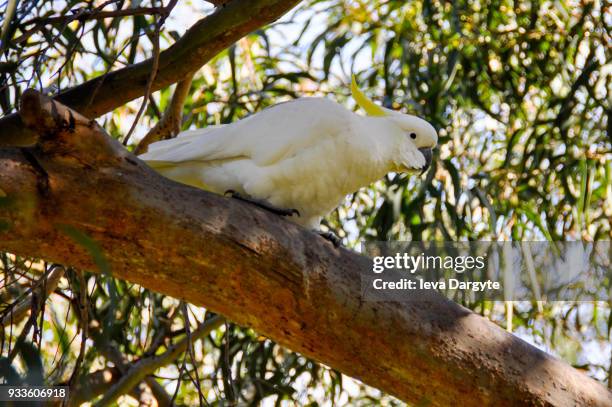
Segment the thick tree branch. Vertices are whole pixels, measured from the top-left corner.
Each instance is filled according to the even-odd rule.
[[[151,87],[151,91],[159,90],[183,79],[198,69],[220,52],[245,35],[264,25],[273,22],[297,4],[300,0],[233,0],[193,25],[177,42],[160,54],[157,73]],[[88,117],[95,118],[143,95],[153,66],[153,58],[144,61],[96,78],[61,93],[55,99]],[[28,146],[35,142],[36,134],[25,128],[18,114],[12,114],[0,119],[0,146]]]
[[[370,260],[347,250],[333,248],[331,244],[313,233],[250,205],[181,185],[161,177],[103,133],[101,128],[79,115],[30,91],[24,99],[24,120],[41,134],[40,143],[28,151],[29,159],[20,148],[0,148],[0,188],[7,194],[0,206],[0,219],[9,229],[0,231],[0,249],[26,256],[33,256],[98,271],[101,255],[114,276],[215,311],[244,326],[248,326],[282,344],[407,401],[438,406],[527,405],[549,406],[612,405],[612,395],[605,387],[557,359],[533,347],[476,314],[436,294],[426,301],[402,303],[362,301],[360,273],[370,268]]]

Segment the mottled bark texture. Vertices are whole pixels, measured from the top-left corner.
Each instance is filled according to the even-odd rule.
[[[159,176],[104,133],[96,123],[30,90],[23,97],[21,115],[24,123],[39,137],[34,148],[0,148],[0,237],[0,250],[41,258],[94,271],[109,268],[113,276],[221,313],[242,326],[248,326],[284,345],[409,402],[440,406],[525,405],[560,406],[612,406],[612,394],[601,384],[503,330],[487,320],[442,297],[434,296],[426,302],[404,303],[362,302],[359,271],[370,266],[368,259],[345,249],[337,249],[316,234],[246,203],[178,184]]]
[[[213,13],[194,24],[179,40],[160,54],[157,74],[151,88],[152,92],[171,85],[182,80],[196,71],[220,52],[247,34],[265,25],[273,22],[297,4],[300,0],[233,0],[221,5]],[[62,92],[54,98],[89,118],[95,118],[143,95],[153,64],[153,57],[140,63],[128,66],[93,79],[75,87]],[[0,119],[0,146],[28,146],[34,142],[36,135],[24,127],[19,114],[12,114]]]

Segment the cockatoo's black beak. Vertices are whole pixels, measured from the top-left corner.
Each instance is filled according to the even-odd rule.
[[[430,148],[420,148],[418,149],[424,157],[425,159],[425,164],[421,169],[421,174],[425,173],[429,168],[432,161],[432,155],[433,157],[432,149]]]

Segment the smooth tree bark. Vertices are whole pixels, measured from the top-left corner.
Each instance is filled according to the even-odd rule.
[[[110,272],[113,276],[218,312],[241,325],[247,326],[287,347],[326,364],[410,403],[441,406],[462,405],[612,406],[612,394],[604,386],[561,361],[533,347],[480,316],[436,294],[424,301],[403,303],[363,301],[360,274],[372,266],[369,259],[345,249],[337,249],[321,237],[286,220],[242,202],[182,185],[159,176],[109,136],[93,121],[31,90],[22,99],[21,119],[36,136],[36,146],[0,148],[0,249],[24,256],[32,256],[99,272]]]

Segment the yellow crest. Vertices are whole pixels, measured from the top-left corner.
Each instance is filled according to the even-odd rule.
[[[351,89],[352,95],[355,100],[360,107],[365,110],[366,113],[371,116],[386,116],[387,114],[382,107],[376,104],[363,93],[359,88],[357,84],[355,76],[353,74],[352,78]]]

